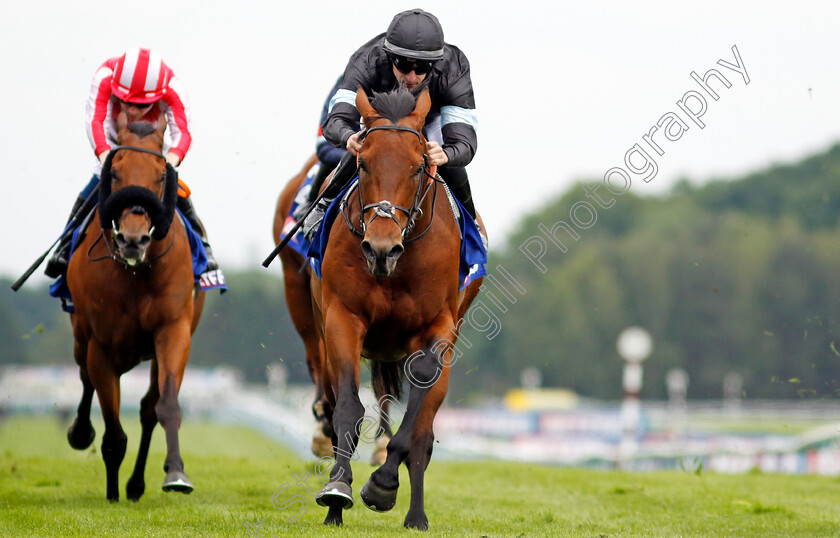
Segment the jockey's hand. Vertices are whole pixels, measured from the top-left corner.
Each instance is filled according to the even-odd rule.
[[[99,154],[98,158],[103,165],[104,165],[105,161],[110,153],[110,150],[106,150]]]
[[[170,153],[167,153],[165,157],[166,161],[174,167],[176,167],[180,164],[180,160],[178,156],[173,153],[169,152]]]
[[[432,141],[428,141],[426,147],[426,152],[432,165],[441,166],[449,162],[448,156],[438,142]]]
[[[362,132],[360,131],[355,133],[349,137],[346,144],[346,148],[352,155],[356,156],[360,150],[362,145],[359,140],[361,136]]]

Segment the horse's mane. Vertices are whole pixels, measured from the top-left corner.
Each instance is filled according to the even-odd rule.
[[[401,87],[390,92],[384,93],[380,93],[374,92],[370,104],[376,110],[380,117],[395,123],[400,119],[407,116],[413,112],[416,105],[417,96],[426,85],[422,84],[412,91],[410,91]]]
[[[146,121],[137,121],[131,123],[127,125],[128,130],[141,138],[150,135],[156,131],[156,125],[150,122]]]

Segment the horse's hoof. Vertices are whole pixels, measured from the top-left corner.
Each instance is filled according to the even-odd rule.
[[[318,505],[332,508],[337,507],[344,509],[352,508],[353,504],[352,490],[350,485],[339,481],[334,481],[327,484],[316,496],[316,501]]]
[[[413,515],[409,512],[406,517],[404,521],[404,527],[411,528],[423,531],[427,531],[429,526],[428,523],[428,519],[423,511],[422,513],[416,515]]]
[[[320,424],[317,425],[312,439],[311,450],[316,457],[321,458],[335,455],[334,454],[331,438],[324,435]]]
[[[382,435],[376,440],[375,449],[371,456],[370,464],[374,466],[380,466],[384,464],[387,458],[387,445],[391,438],[390,436]]]
[[[136,502],[141,498],[144,493],[145,489],[145,483],[141,481],[134,482],[136,481],[130,479],[126,487],[126,496],[128,500]]]
[[[181,471],[170,471],[166,476],[163,483],[162,488],[164,492],[176,491],[181,493],[188,494],[192,492],[194,488],[187,476]]]
[[[95,430],[89,422],[86,429],[81,427],[77,418],[69,428],[67,434],[68,441],[71,447],[77,450],[82,450],[86,449],[91,445],[95,438]]]
[[[397,487],[391,490],[383,488],[375,484],[372,479],[369,479],[362,488],[360,492],[360,496],[365,506],[377,512],[385,512],[390,510],[396,505],[397,491]]]

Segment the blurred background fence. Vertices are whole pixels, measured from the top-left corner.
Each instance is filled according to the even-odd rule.
[[[833,401],[642,401],[633,452],[626,451],[622,403],[579,398],[567,391],[532,389],[519,389],[506,398],[471,407],[445,405],[436,418],[436,458],[451,460],[492,459],[608,469],[618,468],[639,470],[680,469],[699,473],[702,469],[726,473],[767,472],[802,474],[840,475],[840,426],[840,403]],[[315,425],[310,409],[313,390],[311,386],[285,384],[282,374],[263,384],[244,383],[241,373],[229,368],[188,368],[180,398],[185,420],[204,420],[249,426],[293,449],[299,456],[310,459],[309,446]],[[7,366],[0,370],[0,408],[3,414],[54,414],[69,425],[82,391],[76,367]],[[148,387],[148,363],[122,377],[122,420],[132,420],[139,410],[139,402]],[[376,402],[371,392],[365,389],[360,396],[369,411]],[[359,444],[360,459],[365,462],[373,447]],[[398,422],[402,412],[395,404],[389,416]],[[94,398],[93,418],[98,419],[98,406]]]

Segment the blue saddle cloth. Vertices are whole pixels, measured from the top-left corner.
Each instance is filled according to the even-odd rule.
[[[486,275],[487,252],[481,239],[477,225],[459,202],[455,199],[462,217],[459,221],[459,226],[461,239],[459,275],[459,289],[462,289],[475,279]],[[316,233],[311,244],[304,238],[301,229],[291,241],[287,244],[308,260],[316,275],[321,279],[321,266],[324,256],[330,231],[332,226],[340,212],[340,202],[348,191],[358,180],[358,175],[333,201],[327,210],[324,219]],[[283,236],[296,222],[292,215],[308,190],[314,177],[314,173],[308,176],[300,188],[284,225]]]
[[[199,284],[202,290],[218,289],[226,292],[227,286],[221,270],[212,271],[213,275],[205,274],[207,267],[207,259],[206,252],[200,237],[191,226],[189,222],[183,215],[180,210],[176,208],[182,222],[186,229],[191,251],[193,271],[196,284]],[[62,309],[68,312],[74,312],[72,300],[65,273],[55,280],[49,289],[49,295],[61,299]],[[76,250],[80,236],[86,228],[90,217],[73,231],[70,254]]]

